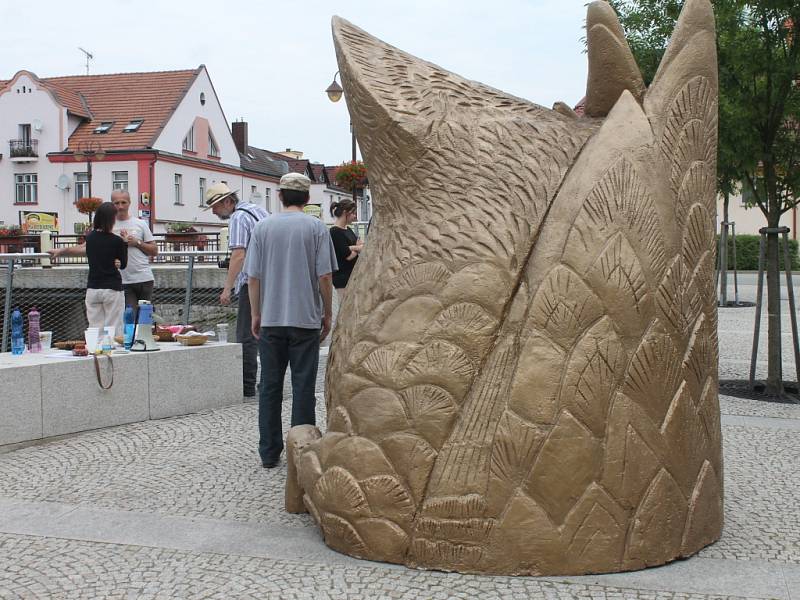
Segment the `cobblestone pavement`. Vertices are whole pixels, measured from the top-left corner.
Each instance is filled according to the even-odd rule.
[[[282,510],[285,464],[274,470],[261,469],[256,450],[256,404],[246,404],[210,412],[89,432],[0,454],[0,598],[528,598],[645,599],[774,598],[800,600],[800,460],[800,406],[766,403],[722,396],[721,400],[725,449],[726,521],[722,539],[693,558],[664,568],[621,575],[547,579],[468,576],[419,571],[347,558],[326,549],[308,515],[289,515]],[[720,311],[721,338],[745,340],[721,345],[721,370],[745,379],[741,347],[747,345],[745,308]],[[324,423],[324,402],[318,402],[318,423]],[[318,385],[321,393],[325,358],[323,354]]]

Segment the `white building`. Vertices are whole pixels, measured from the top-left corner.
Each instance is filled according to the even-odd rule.
[[[277,210],[277,191],[280,175],[288,171],[287,162],[265,159],[254,165],[239,153],[206,68],[202,65],[193,70],[43,78],[22,70],[7,81],[0,81],[0,139],[8,140],[7,152],[0,152],[0,190],[5,190],[6,200],[0,203],[0,224],[26,224],[29,213],[40,213],[39,220],[56,217],[60,233],[73,233],[76,224],[88,221],[74,206],[76,200],[90,195],[108,200],[112,189],[128,189],[138,216],[150,221],[153,231],[164,231],[171,222],[191,222],[200,230],[213,230],[223,224],[210,213],[201,209],[206,188],[219,180],[240,191],[240,197],[266,203],[269,210]]]
[[[730,196],[729,203],[728,216],[729,222],[735,223],[736,234],[745,234],[758,235],[760,228],[767,227],[766,217],[757,206],[747,207],[740,195]],[[791,228],[789,235],[791,239],[798,239],[797,232],[798,221],[797,206],[781,215],[780,225]],[[719,232],[721,223],[723,219],[723,198],[719,196],[717,206],[717,231]]]

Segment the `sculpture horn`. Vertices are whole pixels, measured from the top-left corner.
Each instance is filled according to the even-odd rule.
[[[629,90],[637,101],[641,101],[645,87],[639,68],[628,45],[616,14],[611,6],[606,1],[595,1],[588,6],[587,19],[587,39],[589,64],[585,112],[589,117],[605,117],[617,101],[624,90]]]

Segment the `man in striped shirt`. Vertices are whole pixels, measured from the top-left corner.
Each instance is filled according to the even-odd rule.
[[[217,217],[223,220],[229,220],[229,246],[231,253],[227,276],[220,298],[221,305],[230,305],[232,294],[238,296],[237,324],[236,329],[238,342],[242,344],[243,360],[243,394],[246,400],[255,400],[256,377],[258,368],[257,360],[258,344],[251,331],[251,311],[248,293],[247,276],[243,269],[247,250],[253,230],[257,222],[267,217],[268,213],[265,209],[252,203],[239,200],[235,191],[231,191],[225,183],[218,183],[211,186],[206,193],[206,209],[210,208]]]

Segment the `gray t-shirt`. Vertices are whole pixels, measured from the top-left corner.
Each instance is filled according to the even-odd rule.
[[[155,280],[150,266],[149,257],[137,248],[129,246],[127,267],[120,271],[123,284],[141,283]],[[155,238],[144,220],[135,217],[125,220],[117,220],[112,231],[126,240],[126,235],[131,235],[143,242],[150,242]]]
[[[299,212],[281,212],[273,215],[259,222],[254,228],[246,254],[245,270],[248,276],[261,281],[261,327],[286,326],[310,329],[320,329],[323,315],[323,305],[319,287],[319,277],[331,273],[337,269],[334,247],[325,225],[318,218]]]

